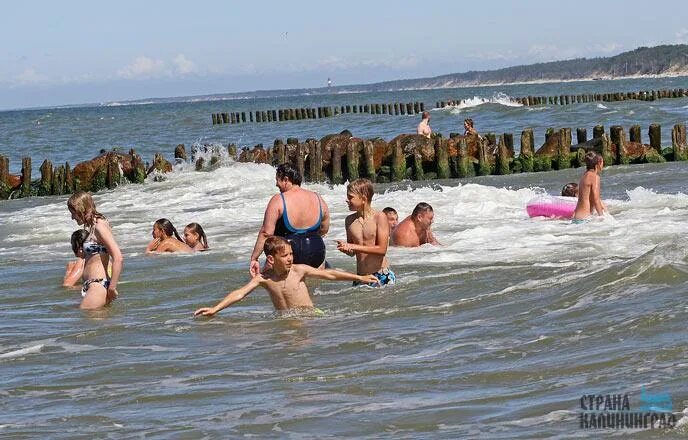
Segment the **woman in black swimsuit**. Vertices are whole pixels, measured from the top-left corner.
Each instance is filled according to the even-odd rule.
[[[261,271],[258,259],[262,252],[265,240],[268,236],[275,235],[285,237],[291,243],[294,254],[294,264],[305,264],[315,267],[320,267],[325,261],[325,245],[321,237],[328,232],[330,219],[328,206],[319,194],[299,187],[302,180],[300,174],[291,164],[282,164],[277,168],[276,177],[276,185],[281,193],[272,197],[267,206],[262,227],[258,234],[250,262],[250,272],[253,277]]]

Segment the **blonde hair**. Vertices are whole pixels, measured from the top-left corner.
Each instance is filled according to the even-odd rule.
[[[374,191],[373,183],[369,180],[364,178],[359,178],[350,183],[347,187],[347,192],[350,193],[361,196],[367,200],[369,204],[372,202]]]
[[[93,226],[97,218],[106,219],[106,217],[97,211],[95,204],[90,193],[79,191],[70,196],[67,202],[68,208],[78,214],[83,220],[85,225]]]
[[[274,235],[267,238],[264,244],[263,250],[266,256],[274,255],[278,252],[283,250],[288,247],[292,247],[289,241],[282,237]]]

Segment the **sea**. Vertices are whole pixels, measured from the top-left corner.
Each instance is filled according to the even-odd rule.
[[[242,162],[227,157],[212,171],[195,171],[193,164],[179,163],[165,178],[121,186],[93,195],[99,211],[108,217],[125,259],[118,300],[100,312],[79,311],[80,290],[61,286],[66,264],[73,259],[68,237],[77,228],[66,207],[67,195],[0,201],[0,438],[136,438],[157,439],[266,438],[598,438],[602,436],[686,438],[688,409],[688,306],[682,304],[688,283],[688,162],[606,167],[602,173],[602,196],[611,215],[577,226],[567,221],[528,217],[524,206],[535,197],[558,193],[565,183],[579,180],[581,169],[501,176],[377,185],[373,208],[394,207],[403,219],[420,201],[432,204],[435,214],[434,231],[442,245],[411,249],[389,248],[388,257],[397,276],[397,284],[383,289],[352,287],[348,282],[313,282],[308,285],[323,316],[276,315],[266,292],[259,290],[211,319],[192,317],[194,309],[212,305],[249,279],[248,262],[268,199],[276,193],[274,167]],[[335,105],[423,101],[429,109],[439,100],[461,99],[463,104],[431,112],[431,127],[438,133],[462,132],[462,119],[472,117],[479,132],[514,133],[517,147],[520,130],[533,127],[539,146],[548,127],[587,127],[590,138],[593,125],[640,125],[647,144],[649,123],[661,123],[664,146],[671,146],[671,126],[688,120],[688,98],[524,107],[510,100],[514,97],[688,88],[688,79],[679,77],[364,93],[133,104],[123,103],[0,112],[0,153],[9,157],[11,172],[19,172],[23,155],[33,157],[34,177],[43,159],[72,165],[96,156],[102,148],[136,149],[147,161],[158,151],[171,160],[175,145],[271,145],[275,139],[318,137],[348,129],[356,136],[390,138],[414,131],[420,116],[349,114],[326,119],[212,126],[211,113]],[[207,232],[210,250],[192,255],[145,255],[154,220],[168,217],[179,229],[198,221]],[[334,240],[345,238],[345,185],[305,184],[322,195],[333,214],[327,241],[327,259],[334,268],[355,271],[355,260],[337,251]],[[633,427],[610,425],[609,416],[640,414],[651,414]]]

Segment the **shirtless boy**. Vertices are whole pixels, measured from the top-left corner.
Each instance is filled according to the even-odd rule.
[[[428,243],[435,245],[440,245],[430,229],[434,219],[434,212],[432,206],[424,202],[420,202],[414,209],[411,215],[406,218],[398,224],[392,233],[391,242],[393,246],[412,247],[416,247]]]
[[[421,135],[427,138],[431,137],[432,132],[431,128],[429,124],[430,120],[430,113],[425,110],[422,114],[422,118],[421,122],[417,125],[417,134]]]
[[[259,286],[265,288],[270,295],[273,304],[276,310],[281,311],[291,309],[310,309],[314,308],[305,280],[307,277],[329,280],[342,280],[355,281],[363,283],[376,283],[377,279],[371,275],[361,276],[338,270],[317,269],[304,264],[293,264],[293,254],[292,247],[286,239],[276,236],[272,236],[265,239],[264,250],[270,269],[254,277],[244,286],[231,292],[221,301],[213,307],[204,307],[194,311],[194,316],[212,316],[227,307],[241,300]]]
[[[603,157],[592,150],[585,155],[586,171],[581,178],[578,185],[578,201],[574,213],[572,223],[582,223],[591,219],[593,208],[599,216],[603,216],[606,209],[600,198],[601,187],[600,178],[600,173],[604,166]]]
[[[398,222],[398,214],[396,210],[394,208],[390,207],[386,207],[381,211],[386,215],[390,228],[390,232],[397,226]]]
[[[389,267],[389,263],[386,257],[390,231],[387,216],[382,212],[377,212],[372,209],[371,204],[374,191],[372,183],[367,179],[356,179],[347,186],[347,204],[350,210],[356,212],[347,217],[345,221],[347,236],[347,242],[337,240],[337,249],[350,256],[356,256],[358,275],[372,274],[380,283],[366,283],[372,287],[394,284],[396,277],[393,271]]]

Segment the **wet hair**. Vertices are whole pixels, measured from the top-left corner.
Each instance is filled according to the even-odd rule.
[[[421,117],[422,115],[422,119],[426,119],[430,118],[430,113],[427,111],[423,111]]]
[[[573,197],[577,197],[578,193],[578,184],[574,183],[568,183],[562,187],[561,196]]]
[[[420,214],[428,212],[434,212],[432,207],[429,203],[421,202],[417,204],[412,213],[412,217],[415,217]]]
[[[81,217],[85,225],[93,226],[97,218],[106,219],[103,215],[96,210],[95,204],[90,193],[79,191],[70,196],[67,202],[67,206]]]
[[[386,214],[392,213],[396,215],[398,215],[397,211],[394,208],[390,207],[386,207],[381,211]]]
[[[373,183],[369,180],[364,178],[360,178],[351,182],[347,187],[347,193],[350,193],[358,195],[366,199],[370,205],[372,201],[374,190]]]
[[[472,128],[474,128],[474,123],[472,119],[473,118],[466,118],[465,120],[464,118],[464,123],[467,123],[468,126]]]
[[[302,182],[302,177],[298,170],[289,163],[283,163],[277,167],[276,173],[277,179],[282,179],[287,178],[292,184],[300,186]]]
[[[163,230],[163,231],[167,236],[172,237],[172,236],[176,237],[179,241],[183,242],[182,238],[181,238],[176,229],[173,225],[169,220],[165,218],[160,218],[154,223],[154,227],[156,226]]]
[[[184,227],[186,228],[184,229],[189,229],[193,232],[199,235],[199,237],[200,241],[203,246],[204,249],[208,249],[207,237],[203,229],[200,224],[193,222]]]
[[[78,256],[79,250],[83,248],[83,245],[86,241],[89,235],[88,231],[84,229],[80,229],[73,232],[71,236],[71,246],[75,256]]]
[[[285,238],[278,236],[273,236],[268,237],[264,243],[263,250],[266,256],[272,255],[273,256],[278,252],[284,250],[287,246],[291,247],[291,244]]]
[[[590,152],[587,152],[584,158],[586,165],[587,170],[589,170],[594,169],[597,165],[598,163],[602,162],[602,156],[597,153],[593,151],[588,151]]]

